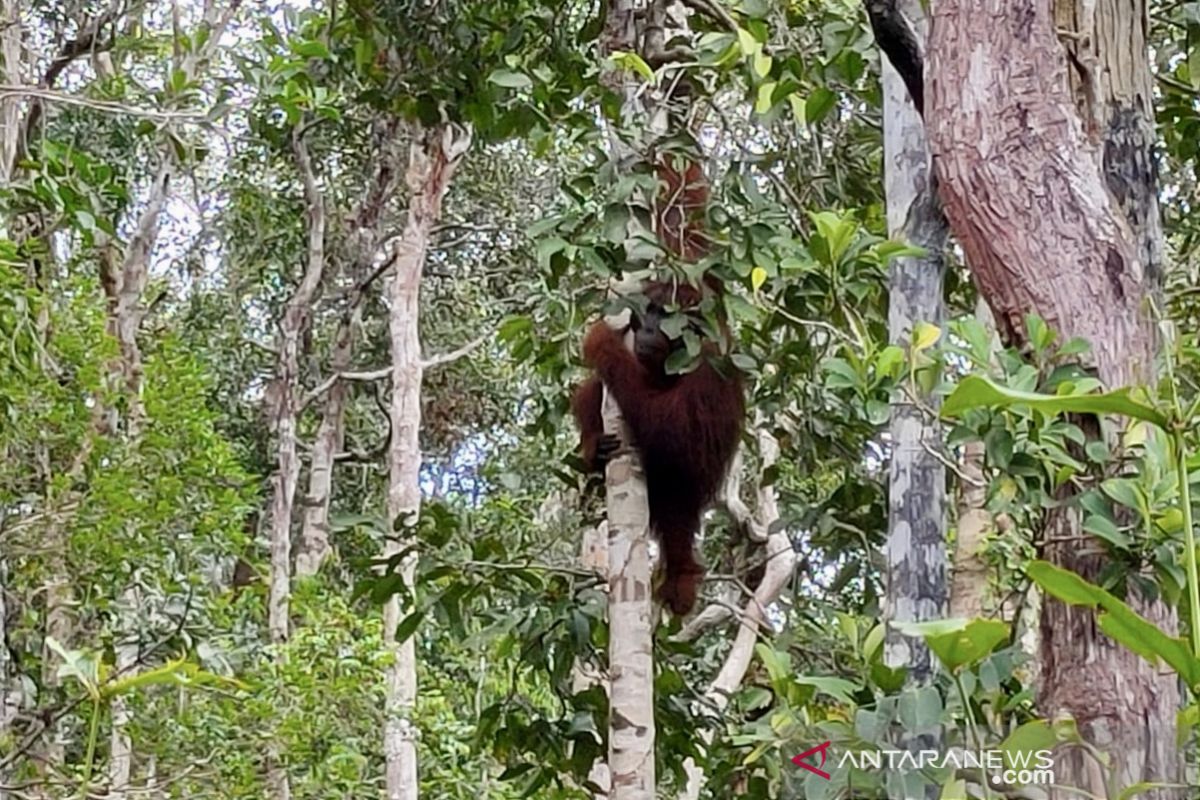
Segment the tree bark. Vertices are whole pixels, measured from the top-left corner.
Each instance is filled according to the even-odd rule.
[[[946,211],[982,294],[992,308],[1001,334],[1009,343],[1026,343],[1023,314],[1033,310],[1065,337],[1081,336],[1093,344],[1089,364],[1106,386],[1117,387],[1151,380],[1156,336],[1145,304],[1150,288],[1141,248],[1105,181],[1098,148],[1089,140],[1074,106],[1063,49],[1057,38],[1051,0],[938,0],[930,42],[927,124]],[[1072,715],[1085,738],[1112,759],[1111,784],[1119,789],[1141,781],[1172,782],[1179,776],[1179,754],[1174,745],[1175,714],[1179,700],[1177,682],[1098,632],[1092,612],[1046,601],[1042,621],[1043,680],[1039,700],[1045,716]],[[1046,558],[1095,580],[1104,562],[1094,549],[1078,547],[1081,519],[1068,509],[1048,515]],[[1060,751],[1055,770],[1058,785],[1079,787],[1101,797],[1110,796],[1103,769],[1081,748]],[[1174,612],[1131,591],[1130,602],[1141,613],[1167,630],[1175,629]],[[1179,796],[1171,789],[1146,793],[1161,798]]]
[[[303,186],[307,223],[307,244],[306,263],[300,283],[286,303],[279,324],[278,353],[275,376],[268,400],[272,427],[277,437],[276,471],[271,480],[272,491],[269,542],[268,630],[271,643],[279,649],[277,657],[285,657],[281,646],[288,641],[290,622],[291,534],[294,501],[300,470],[298,448],[297,419],[300,409],[300,358],[303,338],[311,322],[312,307],[322,284],[325,266],[325,200],[317,180],[304,136],[306,129],[302,123],[293,130],[292,147]],[[268,745],[265,761],[269,796],[274,800],[289,800],[290,786],[281,745],[273,740]]]
[[[654,607],[652,592],[653,563],[649,549],[649,513],[644,471],[615,401],[605,388],[602,410],[605,433],[619,435],[623,445],[606,466],[606,498],[608,531],[609,703],[608,762],[612,800],[654,800],[656,788],[653,649]],[[603,56],[616,51],[639,51],[635,15],[646,10],[637,0],[610,0],[600,48]],[[622,98],[622,120],[630,123],[642,114],[636,84],[628,73],[610,69],[601,77],[608,88]],[[623,145],[613,136],[610,147],[618,158]]]
[[[349,372],[353,368],[354,332],[360,324],[381,239],[381,221],[394,192],[397,167],[397,132],[400,125],[394,118],[377,121],[373,146],[377,155],[373,163],[365,197],[350,221],[351,230],[344,251],[344,263],[352,285],[334,339],[330,368],[334,376]],[[295,572],[297,576],[314,575],[332,552],[329,521],[336,456],[343,449],[346,409],[351,393],[348,381],[336,378],[325,395],[321,419],[311,452],[308,489],[304,503],[304,516],[296,547]]]
[[[888,563],[885,617],[892,621],[924,621],[943,617],[947,601],[945,530],[945,467],[935,454],[941,449],[942,433],[938,420],[925,409],[937,409],[937,396],[900,396],[892,399],[890,429]],[[925,256],[898,258],[891,263],[889,281],[889,332],[892,343],[903,347],[911,341],[913,326],[922,321],[941,326],[944,315],[942,292],[948,224],[936,195],[923,124],[901,76],[886,58],[881,61],[884,104],[884,164],[889,234],[926,250]],[[889,630],[884,657],[890,666],[908,668],[913,681],[926,681],[932,670],[931,654],[921,641]],[[913,21],[918,37],[924,37],[925,15],[917,0],[899,3],[904,16]]]
[[[386,559],[407,551],[399,566],[408,597],[402,609],[411,613],[415,609],[416,539],[413,532],[421,506],[420,467],[421,386],[424,368],[419,337],[420,286],[431,234],[440,219],[443,200],[463,155],[471,145],[471,132],[454,126],[445,126],[418,132],[412,139],[406,181],[410,194],[407,220],[402,234],[394,243],[395,271],[388,287],[392,395],[390,409],[392,436],[388,453],[389,477],[387,508],[391,531],[383,554]],[[384,749],[386,764],[386,792],[389,800],[415,800],[418,796],[417,728],[414,718],[417,690],[415,633],[398,643],[395,632],[402,618],[401,598],[392,595],[384,608],[384,643],[395,659],[388,668],[385,710]]]

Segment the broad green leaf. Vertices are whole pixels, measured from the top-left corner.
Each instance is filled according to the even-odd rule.
[[[102,692],[105,697],[121,696],[145,687],[168,684],[179,685],[223,685],[235,688],[246,688],[241,682],[200,669],[196,664],[181,659],[171,661],[156,668],[124,676],[105,685]]]
[[[1167,417],[1156,409],[1133,398],[1131,389],[1127,388],[1101,394],[1057,396],[1020,391],[1001,386],[983,376],[971,375],[963,379],[943,404],[942,415],[946,417],[957,417],[972,409],[988,407],[1004,408],[1019,405],[1025,405],[1046,414],[1085,413],[1101,415],[1114,414],[1147,421],[1165,429],[1169,424]]]
[[[793,93],[788,95],[788,101],[793,113],[794,120],[798,126],[804,126],[807,120],[806,109],[806,105],[803,99],[798,95]]]
[[[752,55],[752,64],[755,74],[760,78],[764,78],[771,73],[773,61],[771,57],[767,55],[760,49]]]
[[[488,80],[492,83],[505,88],[514,89],[527,89],[532,87],[532,81],[528,76],[523,73],[505,69],[497,69],[490,75]]]
[[[1084,522],[1083,530],[1107,541],[1118,547],[1125,548],[1129,546],[1132,540],[1129,536],[1119,529],[1117,525],[1108,517],[1100,515],[1089,515]]]
[[[951,778],[948,782],[943,785],[941,792],[939,796],[940,800],[959,800],[969,796],[966,787],[965,779],[957,778]]]
[[[739,27],[737,31],[737,37],[739,46],[744,56],[751,56],[761,50],[762,45],[748,30]]]
[[[327,59],[332,56],[327,46],[321,42],[313,40],[308,41],[294,42],[291,43],[291,50],[297,55],[307,58],[314,58]]]
[[[897,374],[897,369],[904,359],[904,351],[899,347],[894,345],[890,345],[883,349],[876,358],[875,367],[876,371],[879,375],[894,376]]]
[[[768,81],[759,86],[756,97],[755,108],[756,113],[761,114],[767,114],[773,106],[773,93],[777,85],[775,81]]]
[[[896,623],[894,627],[906,635],[922,638],[947,669],[955,673],[963,667],[976,663],[991,653],[998,645],[1009,637],[1009,626],[999,620],[979,619],[948,619],[914,623]]]
[[[815,90],[809,97],[805,104],[805,118],[809,124],[816,123],[823,119],[833,108],[837,98],[835,92],[823,87]]]
[[[1200,659],[1193,655],[1184,639],[1170,636],[1139,614],[1126,604],[1100,587],[1090,583],[1074,573],[1043,561],[1035,561],[1027,569],[1028,576],[1048,593],[1068,604],[1103,610],[1098,619],[1099,628],[1112,638],[1156,666],[1160,660],[1173,668],[1194,691],[1200,686]]]
[[[853,682],[840,678],[828,676],[796,676],[794,679],[797,684],[809,686],[847,705],[854,705],[853,694],[861,688]]]

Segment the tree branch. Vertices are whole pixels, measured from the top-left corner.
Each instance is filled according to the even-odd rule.
[[[475,349],[492,336],[492,332],[489,331],[466,344],[452,351],[427,358],[422,360],[422,368],[427,369],[452,362],[468,354]]]

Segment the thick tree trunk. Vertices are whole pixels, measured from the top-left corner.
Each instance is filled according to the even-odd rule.
[[[1055,32],[1052,0],[940,0],[935,7],[929,54],[928,128],[947,214],[964,249],[981,292],[994,311],[999,330],[1008,342],[1024,343],[1023,314],[1034,310],[1065,337],[1082,336],[1092,343],[1091,365],[1109,388],[1149,381],[1156,338],[1146,302],[1149,285],[1141,248],[1104,179],[1100,153],[1084,133],[1068,82],[1066,58]],[[1174,782],[1179,773],[1179,755],[1174,743],[1175,715],[1179,700],[1177,682],[1098,632],[1092,612],[1048,601],[1043,611],[1043,678],[1039,700],[1045,715],[1071,714],[1085,737],[1113,761],[1110,781],[1118,790],[1140,781]],[[1048,519],[1046,557],[1093,580],[1104,564],[1096,549],[1079,548],[1080,521],[1076,513],[1058,511]],[[1056,766],[1057,783],[1109,797],[1103,769],[1081,748],[1060,751]],[[1129,599],[1140,612],[1167,629],[1175,628],[1173,614],[1161,604],[1134,595]],[[1172,798],[1171,789],[1146,794]]]
[[[1133,230],[1137,251],[1153,293],[1159,290],[1164,273],[1164,240],[1158,196],[1158,167],[1154,152],[1156,141],[1154,122],[1154,79],[1150,64],[1147,36],[1150,24],[1147,0],[1055,0],[1056,24],[1072,65],[1068,72],[1078,108],[1090,138],[1100,140],[1105,180]]]
[[[384,553],[386,559],[408,551],[398,567],[410,596],[405,608],[410,614],[415,607],[416,541],[412,533],[421,507],[420,466],[421,385],[424,371],[419,338],[420,285],[431,234],[441,216],[442,202],[461,159],[471,144],[470,132],[454,126],[444,126],[413,136],[406,179],[410,194],[408,215],[403,234],[395,242],[395,272],[388,286],[392,394],[390,412],[392,435],[389,450],[389,484],[387,508],[391,531]],[[386,793],[389,800],[416,800],[418,794],[417,727],[414,718],[417,691],[416,634],[409,635],[403,642],[396,642],[396,630],[402,618],[401,598],[392,596],[384,608],[384,641],[395,659],[388,668],[385,713],[384,748],[386,763]]]
[[[935,454],[941,449],[941,426],[924,408],[937,408],[936,396],[915,398],[903,395],[892,399],[890,428],[891,440],[886,618],[895,621],[921,621],[940,618],[945,614],[947,598],[945,532],[945,468]],[[884,57],[883,68],[885,178],[889,235],[928,250],[924,257],[899,258],[891,263],[889,285],[889,332],[892,342],[902,347],[911,342],[914,325],[921,322],[941,325],[944,314],[942,291],[948,226],[935,192],[923,123],[899,74]],[[884,650],[888,665],[908,668],[913,680],[924,681],[932,671],[931,655],[922,642],[891,631]],[[905,0],[901,9],[923,38],[926,23],[919,1]]]

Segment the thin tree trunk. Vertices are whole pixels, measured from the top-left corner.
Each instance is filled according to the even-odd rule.
[[[416,540],[412,533],[421,507],[420,466],[421,385],[424,367],[420,348],[419,321],[421,280],[432,231],[440,219],[443,200],[459,164],[471,142],[470,132],[451,125],[417,133],[412,140],[406,182],[411,193],[404,233],[394,242],[395,272],[388,285],[392,396],[390,410],[392,436],[388,453],[389,481],[387,508],[391,529],[384,552],[385,559],[407,551],[399,566],[409,598],[405,608],[410,612],[415,608]],[[394,658],[387,670],[385,710],[384,751],[386,762],[386,791],[388,800],[416,800],[418,793],[417,728],[414,715],[417,693],[416,633],[398,642],[395,635],[401,619],[401,599],[393,595],[384,608],[384,642]]]
[[[939,406],[936,395],[898,396],[892,399],[890,428],[889,529],[886,553],[888,562],[885,617],[892,621],[921,621],[941,618],[945,613],[947,601],[945,530],[945,468],[936,454],[942,446],[941,426],[930,412]],[[889,234],[927,250],[925,256],[898,258],[891,263],[889,285],[889,332],[892,343],[902,346],[911,341],[915,324],[922,322],[941,325],[944,315],[942,292],[948,225],[934,187],[923,123],[900,76],[887,59],[883,58],[885,180]],[[926,681],[932,670],[931,654],[921,641],[889,631],[884,655],[889,666],[908,668],[913,681]],[[918,0],[900,2],[903,14],[915,24],[920,38],[924,39],[925,15]]]
[[[12,727],[23,700],[16,679],[16,667],[11,656],[7,623],[10,610],[8,602],[9,578],[7,559],[0,553],[0,741],[11,741]],[[1,0],[0,5],[0,82],[10,85],[23,85],[25,81],[23,53],[24,29],[20,21],[18,0]],[[11,178],[10,168],[19,144],[21,109],[19,97],[12,96],[0,100],[0,188],[9,186]],[[9,770],[0,768],[0,800],[7,800],[9,793],[5,786],[11,783]]]
[[[363,305],[368,296],[369,279],[378,249],[381,221],[395,188],[398,122],[392,118],[378,123],[373,146],[377,154],[365,198],[351,221],[350,241],[345,248],[344,263],[349,264],[348,277],[353,283],[335,335],[330,369],[335,376],[350,371],[353,365],[354,333],[362,319]],[[326,394],[320,424],[312,447],[307,495],[304,504],[304,516],[296,548],[295,575],[300,576],[314,575],[332,552],[329,521],[335,460],[344,443],[345,412],[351,393],[347,380],[336,380]]]
[[[627,446],[630,440],[616,402],[605,389],[602,410],[605,433],[619,435],[625,444],[609,462],[606,471],[606,497],[608,532],[609,706],[608,762],[612,800],[654,800],[656,787],[654,706],[652,562],[649,549],[649,513],[644,471],[635,448]],[[610,0],[600,49],[604,55],[616,51],[637,51],[636,0]],[[611,70],[602,77],[623,99],[622,118],[630,122],[640,113],[636,85],[627,72]],[[612,146],[617,151],[622,147],[614,136]]]
[[[302,279],[285,306],[279,325],[278,356],[275,379],[270,394],[272,425],[277,437],[277,469],[272,478],[272,498],[270,520],[270,565],[268,599],[268,628],[271,643],[277,646],[287,643],[290,626],[291,533],[294,501],[300,470],[298,449],[297,418],[300,408],[300,360],[302,341],[311,321],[312,307],[322,284],[325,265],[325,234],[326,222],[324,196],[319,186],[305,139],[306,129],[302,123],[293,130],[292,146],[303,185],[307,222],[307,256]],[[290,796],[290,787],[281,744],[274,740],[268,744],[266,760],[268,790],[272,800],[287,800]]]
[[[0,82],[9,86],[23,86],[26,82],[25,61],[23,57],[25,42],[24,27],[21,21],[20,10],[24,3],[20,0],[0,0]],[[20,143],[22,125],[22,99],[17,93],[0,99],[0,187],[8,187],[12,176],[11,172]]]
[[[987,483],[984,470],[986,447],[982,441],[970,441],[965,446],[959,470],[956,535],[951,574],[950,617],[967,619],[991,616],[1000,610],[989,591],[987,566],[983,556],[987,537],[996,527],[996,522],[986,507]],[[995,327],[990,310],[984,300],[980,299],[976,302],[975,319],[989,332],[991,341],[995,341]],[[1036,660],[1036,651],[1030,651],[1030,656]]]
[[[587,528],[583,533],[580,550],[580,565],[583,569],[593,571],[607,579],[608,571],[608,523],[603,521],[596,526]],[[575,666],[572,686],[573,692],[578,693],[593,685],[601,685],[606,695],[609,693],[609,678],[607,674],[581,661],[577,661]],[[611,790],[611,773],[605,760],[597,756],[588,774],[588,781],[599,788],[592,797],[599,798],[607,798]]]
[[[1109,388],[1149,381],[1152,376],[1155,334],[1145,302],[1150,290],[1141,248],[1104,179],[1099,151],[1086,136],[1073,102],[1063,48],[1057,39],[1051,0],[938,0],[929,48],[928,128],[947,214],[965,251],[982,294],[993,309],[1001,335],[1010,343],[1026,343],[1023,314],[1033,310],[1066,337],[1081,336],[1092,342],[1091,365]],[[1174,740],[1177,682],[1098,632],[1092,612],[1047,600],[1043,614],[1043,680],[1039,699],[1044,716],[1072,715],[1084,737],[1112,759],[1110,783],[1119,789],[1141,781],[1173,782],[1179,775],[1179,756]],[[1094,580],[1105,562],[1095,549],[1078,547],[1082,523],[1075,511],[1060,508],[1049,515],[1046,534],[1051,543],[1045,557]],[[1104,768],[1080,747],[1060,751],[1055,767],[1057,784],[1082,788],[1100,797],[1110,797]],[[1175,628],[1174,614],[1161,603],[1145,600],[1132,587],[1129,599],[1138,611],[1169,631]],[[1179,795],[1164,788],[1145,793],[1162,799]]]

